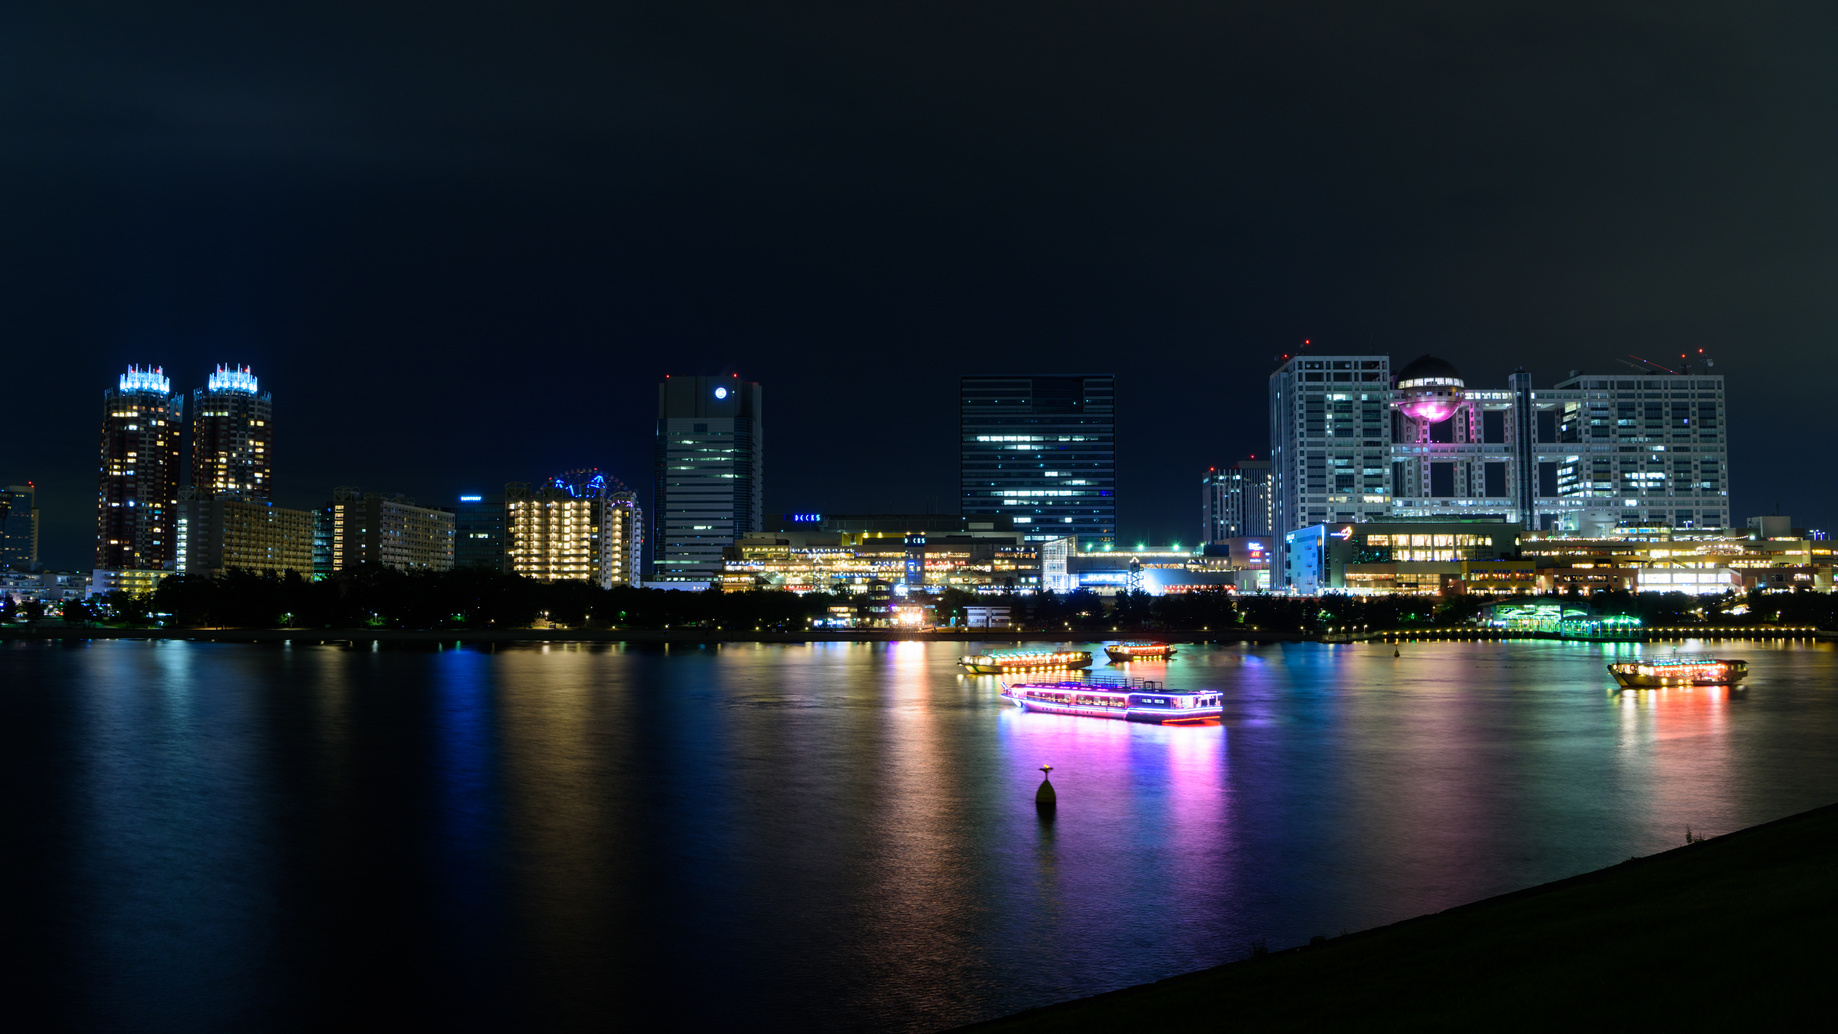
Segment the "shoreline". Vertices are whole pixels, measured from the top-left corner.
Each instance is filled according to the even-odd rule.
[[[368,629],[149,629],[74,627],[0,628],[0,641],[31,640],[165,640],[252,643],[344,643],[361,642],[423,644],[576,643],[608,644],[745,643],[883,643],[887,642],[1030,643],[1095,642],[1103,638],[1075,633],[986,630],[915,631],[886,629],[791,632],[762,632],[714,629],[612,630],[555,629],[463,629],[441,630]],[[1205,632],[1155,633],[1156,640],[1184,644],[1240,642],[1295,642],[1313,639],[1308,633],[1255,631],[1225,633]],[[1111,632],[1111,639],[1128,636]]]
[[[966,643],[1085,643],[1139,638],[1184,645],[1205,644],[1314,642],[1328,644],[1537,640],[1566,641],[1550,633],[1519,633],[1477,629],[1409,629],[1355,634],[1270,631],[1252,629],[1099,633],[1024,631],[993,629],[908,630],[888,629],[787,631],[783,632],[712,629],[375,629],[125,628],[82,626],[0,627],[0,641],[160,640],[262,644],[315,644],[350,643],[449,644],[584,643],[592,644],[849,643],[921,642]],[[1643,641],[1712,640],[1838,640],[1838,633],[1805,628],[1685,629],[1656,629]]]
[[[1224,1016],[1259,1030],[1376,1029],[1538,1028],[1588,1017],[1589,1024],[1647,1030],[1669,1025],[1702,1030],[1714,1021],[1782,1017],[1826,1009],[1824,964],[1829,954],[1829,918],[1838,907],[1838,883],[1830,880],[1831,860],[1838,851],[1838,803],[1584,873],[1383,926],[1260,954],[1255,947],[1240,961],[960,1027],[959,1031],[1215,1030]]]

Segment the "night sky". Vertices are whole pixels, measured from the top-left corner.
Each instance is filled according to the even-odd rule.
[[[648,494],[655,385],[664,373],[738,373],[765,386],[767,511],[952,511],[957,503],[956,377],[969,372],[1115,372],[1122,538],[1193,541],[1202,468],[1267,449],[1265,382],[1273,357],[1309,337],[1318,349],[1442,355],[1487,388],[1523,364],[1543,387],[1575,368],[1607,373],[1626,352],[1659,358],[1705,347],[1728,378],[1735,517],[1782,509],[1814,527],[1838,517],[1829,439],[1838,366],[1838,7],[1829,4],[1403,3],[595,3],[95,4],[69,0],[0,14],[0,482],[36,481],[45,515],[42,558],[58,568],[91,565],[99,398],[129,362],[160,363],[187,392],[218,362],[250,363],[275,398],[277,502],[305,508],[345,483],[450,506],[454,495],[596,464]]]

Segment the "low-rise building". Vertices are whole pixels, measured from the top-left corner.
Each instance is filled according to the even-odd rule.
[[[1522,527],[1499,516],[1452,517],[1406,521],[1318,524],[1288,533],[1283,554],[1286,580],[1297,595],[1318,595],[1325,592],[1378,593],[1437,593],[1461,590],[1465,565],[1488,562],[1475,570],[1491,591],[1505,585],[1517,587],[1516,569],[1492,567],[1492,561],[1517,558]],[[1535,591],[1528,585],[1522,591]]]
[[[88,590],[91,595],[106,595],[117,591],[130,596],[141,597],[150,596],[163,580],[176,572],[170,571],[132,569],[128,570],[113,570],[97,569],[92,571]]]
[[[885,582],[897,592],[951,588],[975,592],[1034,592],[1042,586],[1041,559],[1044,543],[1030,541],[1006,516],[959,517],[954,515],[808,515],[789,515],[769,531],[747,534],[726,550],[721,587],[726,591],[747,591],[758,588],[800,592],[864,592],[871,582]]]

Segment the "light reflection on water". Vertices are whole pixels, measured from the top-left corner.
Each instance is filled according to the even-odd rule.
[[[1171,729],[1017,711],[998,695],[998,679],[958,675],[955,658],[978,647],[926,643],[394,650],[115,643],[0,649],[0,758],[16,788],[5,818],[19,848],[4,862],[10,886],[32,888],[14,920],[22,942],[42,944],[37,991],[73,1025],[113,1029],[311,1028],[348,1016],[466,1028],[586,1028],[644,1014],[682,1026],[928,1030],[1238,958],[1257,937],[1278,946],[1423,913],[1682,844],[1685,828],[1716,834],[1829,802],[1838,783],[1836,656],[1830,647],[1725,643],[1716,652],[1751,660],[1746,687],[1612,693],[1603,665],[1626,646],[1535,643],[1366,645],[1194,648],[1131,673],[1225,692],[1225,724]],[[1062,802],[1049,823],[1031,805],[1046,763]]]

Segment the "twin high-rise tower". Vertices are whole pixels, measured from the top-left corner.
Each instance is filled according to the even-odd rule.
[[[96,567],[107,570],[170,570],[177,565],[179,550],[177,515],[179,508],[184,396],[171,391],[171,382],[160,367],[131,366],[105,394],[100,446]],[[193,395],[191,477],[188,495],[201,499],[231,499],[266,504],[271,498],[272,415],[270,394],[259,393],[257,379],[248,367],[219,366]]]

